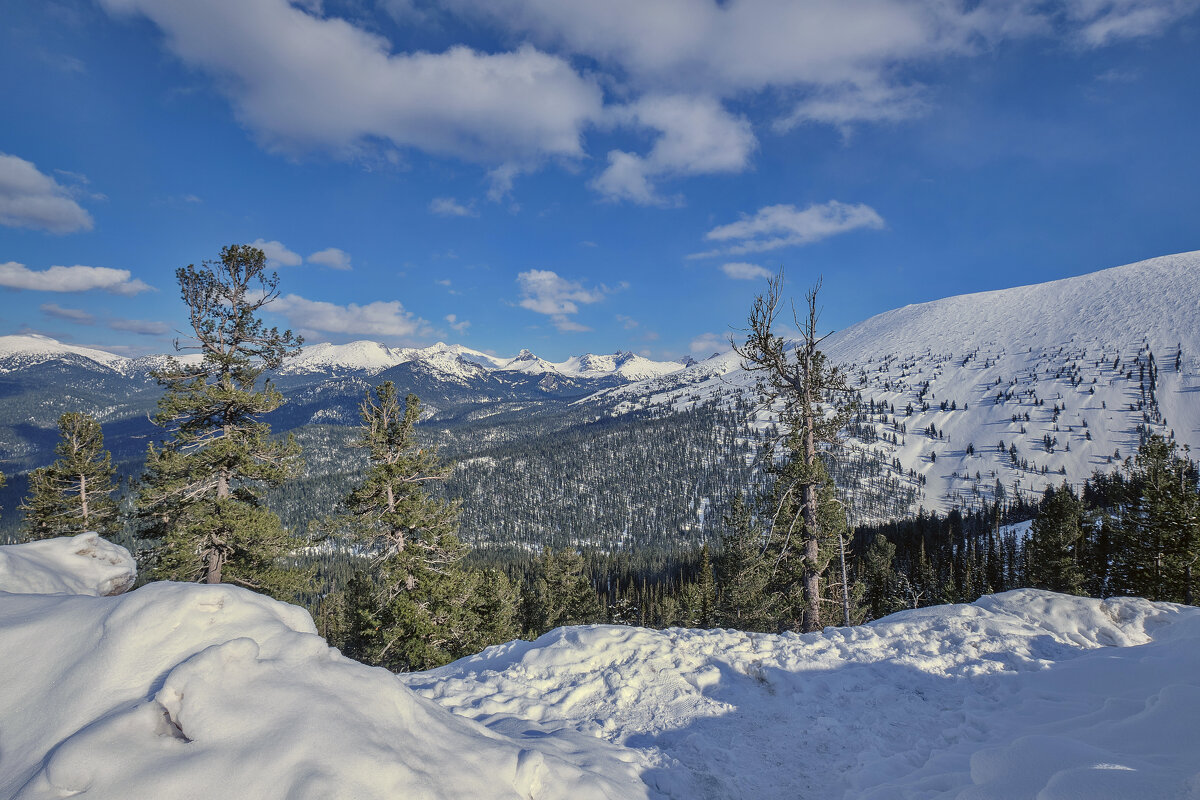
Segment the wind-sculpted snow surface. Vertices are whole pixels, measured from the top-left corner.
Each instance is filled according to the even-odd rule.
[[[650,798],[897,798],[1146,800],[1200,798],[1200,609],[1125,598],[1103,601],[1025,590],[985,597],[975,604],[906,611],[867,626],[802,635],[588,626],[557,629],[533,642],[511,642],[431,672],[397,676],[350,661],[325,645],[305,611],[234,587],[157,583],[120,596],[102,596],[128,555],[101,540],[76,537],[0,550],[0,797],[27,800],[58,798],[509,798],[583,800]],[[25,570],[59,574],[54,586],[31,580]],[[97,569],[89,550],[114,555],[107,570]]]
[[[432,672],[405,676],[409,685],[448,708],[502,731],[526,720],[547,730],[589,733],[640,752],[651,796],[678,798],[959,798],[963,800],[1200,797],[1200,737],[1193,727],[1200,714],[1200,610],[1133,599],[1095,600],[1024,590],[984,598],[974,605],[940,607],[896,614],[872,625],[802,636],[595,626],[557,629],[533,643],[512,642]]]
[[[544,742],[518,732],[511,738],[461,718],[414,694],[390,673],[352,662],[326,646],[305,611],[235,587],[156,583],[118,597],[27,594],[11,570],[30,545],[0,548],[10,569],[0,577],[0,777],[0,797],[33,800],[73,796],[127,800],[134,798],[356,798],[556,798],[609,799],[645,797],[645,788],[619,749],[597,739]],[[39,543],[36,549],[62,549],[57,562],[69,586],[74,538]]]
[[[121,594],[132,587],[136,578],[136,564],[127,550],[104,539],[98,533],[88,532],[69,538],[60,538],[0,547],[0,592],[54,594],[78,594],[100,596]]]

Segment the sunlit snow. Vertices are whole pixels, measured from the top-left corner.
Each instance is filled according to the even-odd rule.
[[[102,597],[128,569],[127,554],[98,569],[112,546],[84,548],[78,538],[0,549],[0,796],[19,798],[334,798],[995,798],[1188,798],[1200,792],[1200,672],[1200,609],[1126,598],[1103,601],[1023,590],[983,598],[974,604],[902,612],[867,626],[800,636],[592,625],[554,630],[536,641],[505,644],[431,672],[398,676],[349,661],[324,645],[305,611],[234,587],[157,583],[114,597]],[[31,572],[58,572],[56,581],[24,578],[25,564]]]

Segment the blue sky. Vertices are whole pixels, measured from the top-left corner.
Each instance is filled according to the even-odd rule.
[[[173,270],[215,256],[225,243],[259,243],[275,261],[282,291],[272,316],[313,342],[370,339],[401,346],[450,341],[508,355],[525,346],[548,358],[621,349],[663,358],[710,354],[741,323],[765,276],[783,265],[795,296],[822,275],[823,324],[833,330],[903,304],[1069,276],[1200,246],[1200,2],[1196,0],[852,0],[498,0],[295,2],[280,0],[57,0],[0,4],[0,334],[33,332],[131,354],[166,351],[183,318]]]

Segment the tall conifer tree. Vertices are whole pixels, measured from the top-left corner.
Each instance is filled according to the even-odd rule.
[[[845,514],[834,495],[833,483],[820,456],[838,442],[839,432],[848,419],[844,397],[851,391],[841,370],[830,365],[819,348],[817,300],[820,282],[806,294],[806,313],[795,321],[802,337],[792,345],[776,332],[783,282],[782,271],[768,283],[768,291],[754,300],[745,344],[733,343],[745,369],[758,375],[757,387],[762,408],[777,412],[784,429],[782,462],[774,445],[766,451],[774,480],[764,516],[770,520],[769,552],[773,552],[772,578],[784,606],[794,609],[783,625],[809,632],[822,629],[821,580],[846,525]]]
[[[361,407],[363,434],[357,445],[369,451],[369,466],[362,484],[346,498],[351,532],[373,555],[372,589],[357,587],[350,639],[355,643],[354,654],[363,660],[395,670],[429,669],[496,642],[484,640],[491,636],[512,638],[515,594],[503,576],[467,570],[462,563],[468,549],[456,536],[459,504],[430,496],[428,486],[447,477],[449,470],[439,464],[435,450],[418,445],[413,430],[420,416],[419,398],[409,393],[402,406],[394,384],[389,380],[367,395]],[[486,611],[493,617],[485,624],[480,615]]]
[[[193,336],[175,349],[199,353],[200,361],[171,360],[153,375],[166,388],[154,420],[172,437],[160,447],[150,447],[137,508],[144,524],[140,534],[152,540],[149,565],[154,578],[212,583],[231,582],[290,599],[305,579],[282,562],[302,542],[283,528],[277,516],[263,505],[263,491],[298,473],[299,449],[293,440],[274,440],[262,417],[282,405],[283,397],[268,380],[259,385],[264,372],[279,367],[285,358],[298,352],[302,338],[266,325],[258,314],[278,296],[276,275],[265,271],[265,253],[251,246],[233,245],[221,249],[220,259],[178,269],[176,273]]]
[[[58,458],[53,464],[33,471],[29,478],[30,493],[20,507],[25,514],[24,523],[25,537],[30,540],[74,535],[87,531],[95,531],[105,536],[113,536],[119,528],[117,504],[111,496],[115,489],[110,455],[103,445],[101,425],[85,413],[71,412],[62,415],[59,420],[60,442],[55,451]]]

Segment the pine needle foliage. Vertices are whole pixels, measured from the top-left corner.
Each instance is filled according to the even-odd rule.
[[[371,556],[371,572],[358,575],[350,593],[347,655],[397,671],[431,668],[515,636],[516,591],[504,574],[467,569],[462,563],[468,549],[456,536],[460,503],[431,497],[429,486],[448,477],[449,469],[440,465],[435,449],[420,446],[413,431],[422,411],[418,397],[409,393],[402,406],[395,385],[389,380],[368,393],[361,407],[363,434],[357,444],[369,451],[369,466],[362,483],[346,499],[350,536]]]
[[[59,420],[60,442],[55,451],[58,459],[50,465],[33,471],[29,477],[29,494],[19,508],[24,512],[24,531],[26,541],[74,535],[87,531],[95,531],[106,537],[114,536],[120,529],[118,506],[112,495],[116,488],[113,481],[114,471],[110,454],[104,447],[103,433],[99,423],[85,413],[71,412],[62,415]]]
[[[285,358],[300,351],[301,337],[266,325],[258,315],[278,295],[276,274],[265,272],[265,253],[249,245],[232,245],[221,249],[220,259],[178,269],[176,273],[193,334],[184,342],[176,341],[176,351],[199,353],[199,362],[171,359],[153,375],[165,389],[153,421],[171,436],[161,447],[150,446],[137,509],[143,523],[140,535],[152,541],[146,559],[153,578],[211,583],[230,582],[290,600],[307,578],[286,566],[287,556],[303,543],[283,527],[277,516],[262,504],[263,491],[299,473],[299,449],[292,439],[274,440],[263,416],[283,405],[283,397],[270,381],[259,382],[265,371],[279,367]]]

